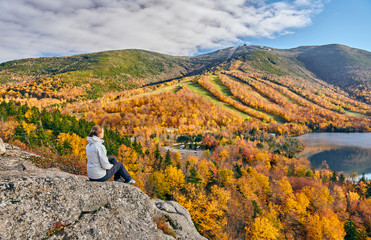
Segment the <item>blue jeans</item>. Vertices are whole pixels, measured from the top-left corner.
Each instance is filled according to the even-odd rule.
[[[126,169],[121,162],[117,162],[116,158],[114,157],[109,157],[108,160],[113,166],[111,169],[107,170],[106,171],[106,175],[103,177],[99,179],[89,179],[92,181],[96,181],[103,182],[109,180],[113,175],[115,181],[119,179],[121,177],[127,182],[131,180],[132,179],[130,175]]]

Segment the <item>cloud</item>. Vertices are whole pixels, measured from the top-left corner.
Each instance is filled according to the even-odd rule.
[[[14,0],[10,1],[0,1],[0,61],[29,57],[37,57],[45,55],[65,55],[106,50],[135,48],[144,49],[175,55],[192,55],[203,49],[214,49],[241,43],[252,37],[265,37],[272,38],[278,35],[285,34],[296,28],[304,27],[311,23],[311,18],[321,10],[323,5],[321,0],[270,1],[246,0],[97,0]]]

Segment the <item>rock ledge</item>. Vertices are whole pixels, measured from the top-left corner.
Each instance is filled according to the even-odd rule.
[[[164,216],[170,229],[172,229],[178,239],[206,239],[197,232],[194,226],[189,213],[186,209],[176,202],[151,199],[137,187],[117,182],[107,182],[101,183],[88,181],[87,177],[74,175],[55,169],[39,169],[26,159],[36,155],[21,151],[18,147],[4,143],[6,150],[0,156],[0,239],[175,239],[171,236],[164,234],[156,225],[153,219],[157,216]]]

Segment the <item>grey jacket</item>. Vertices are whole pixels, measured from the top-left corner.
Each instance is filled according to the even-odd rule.
[[[106,170],[110,169],[114,166],[113,165],[109,163],[107,156],[107,151],[104,145],[102,143],[105,141],[95,136],[91,137],[87,137],[87,140],[89,144],[86,146],[87,164],[87,169],[88,177],[91,179],[98,179],[104,177],[106,174]]]

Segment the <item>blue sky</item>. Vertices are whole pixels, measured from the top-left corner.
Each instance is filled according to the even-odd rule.
[[[14,0],[10,1],[0,0],[0,62],[23,58],[49,56],[63,56],[109,50],[128,49],[142,49],[160,52],[165,54],[190,56],[236,45],[248,44],[261,45],[277,48],[290,48],[306,45],[319,45],[337,43],[371,51],[371,0],[223,0],[79,0]]]
[[[371,0],[332,0],[324,5],[322,12],[312,18],[312,22],[309,26],[294,30],[293,34],[289,34],[271,39],[267,38],[262,38],[246,39],[249,43],[257,45],[263,45],[278,48],[291,48],[296,46],[313,45],[321,45],[335,43],[346,45],[352,47],[371,51]]]

